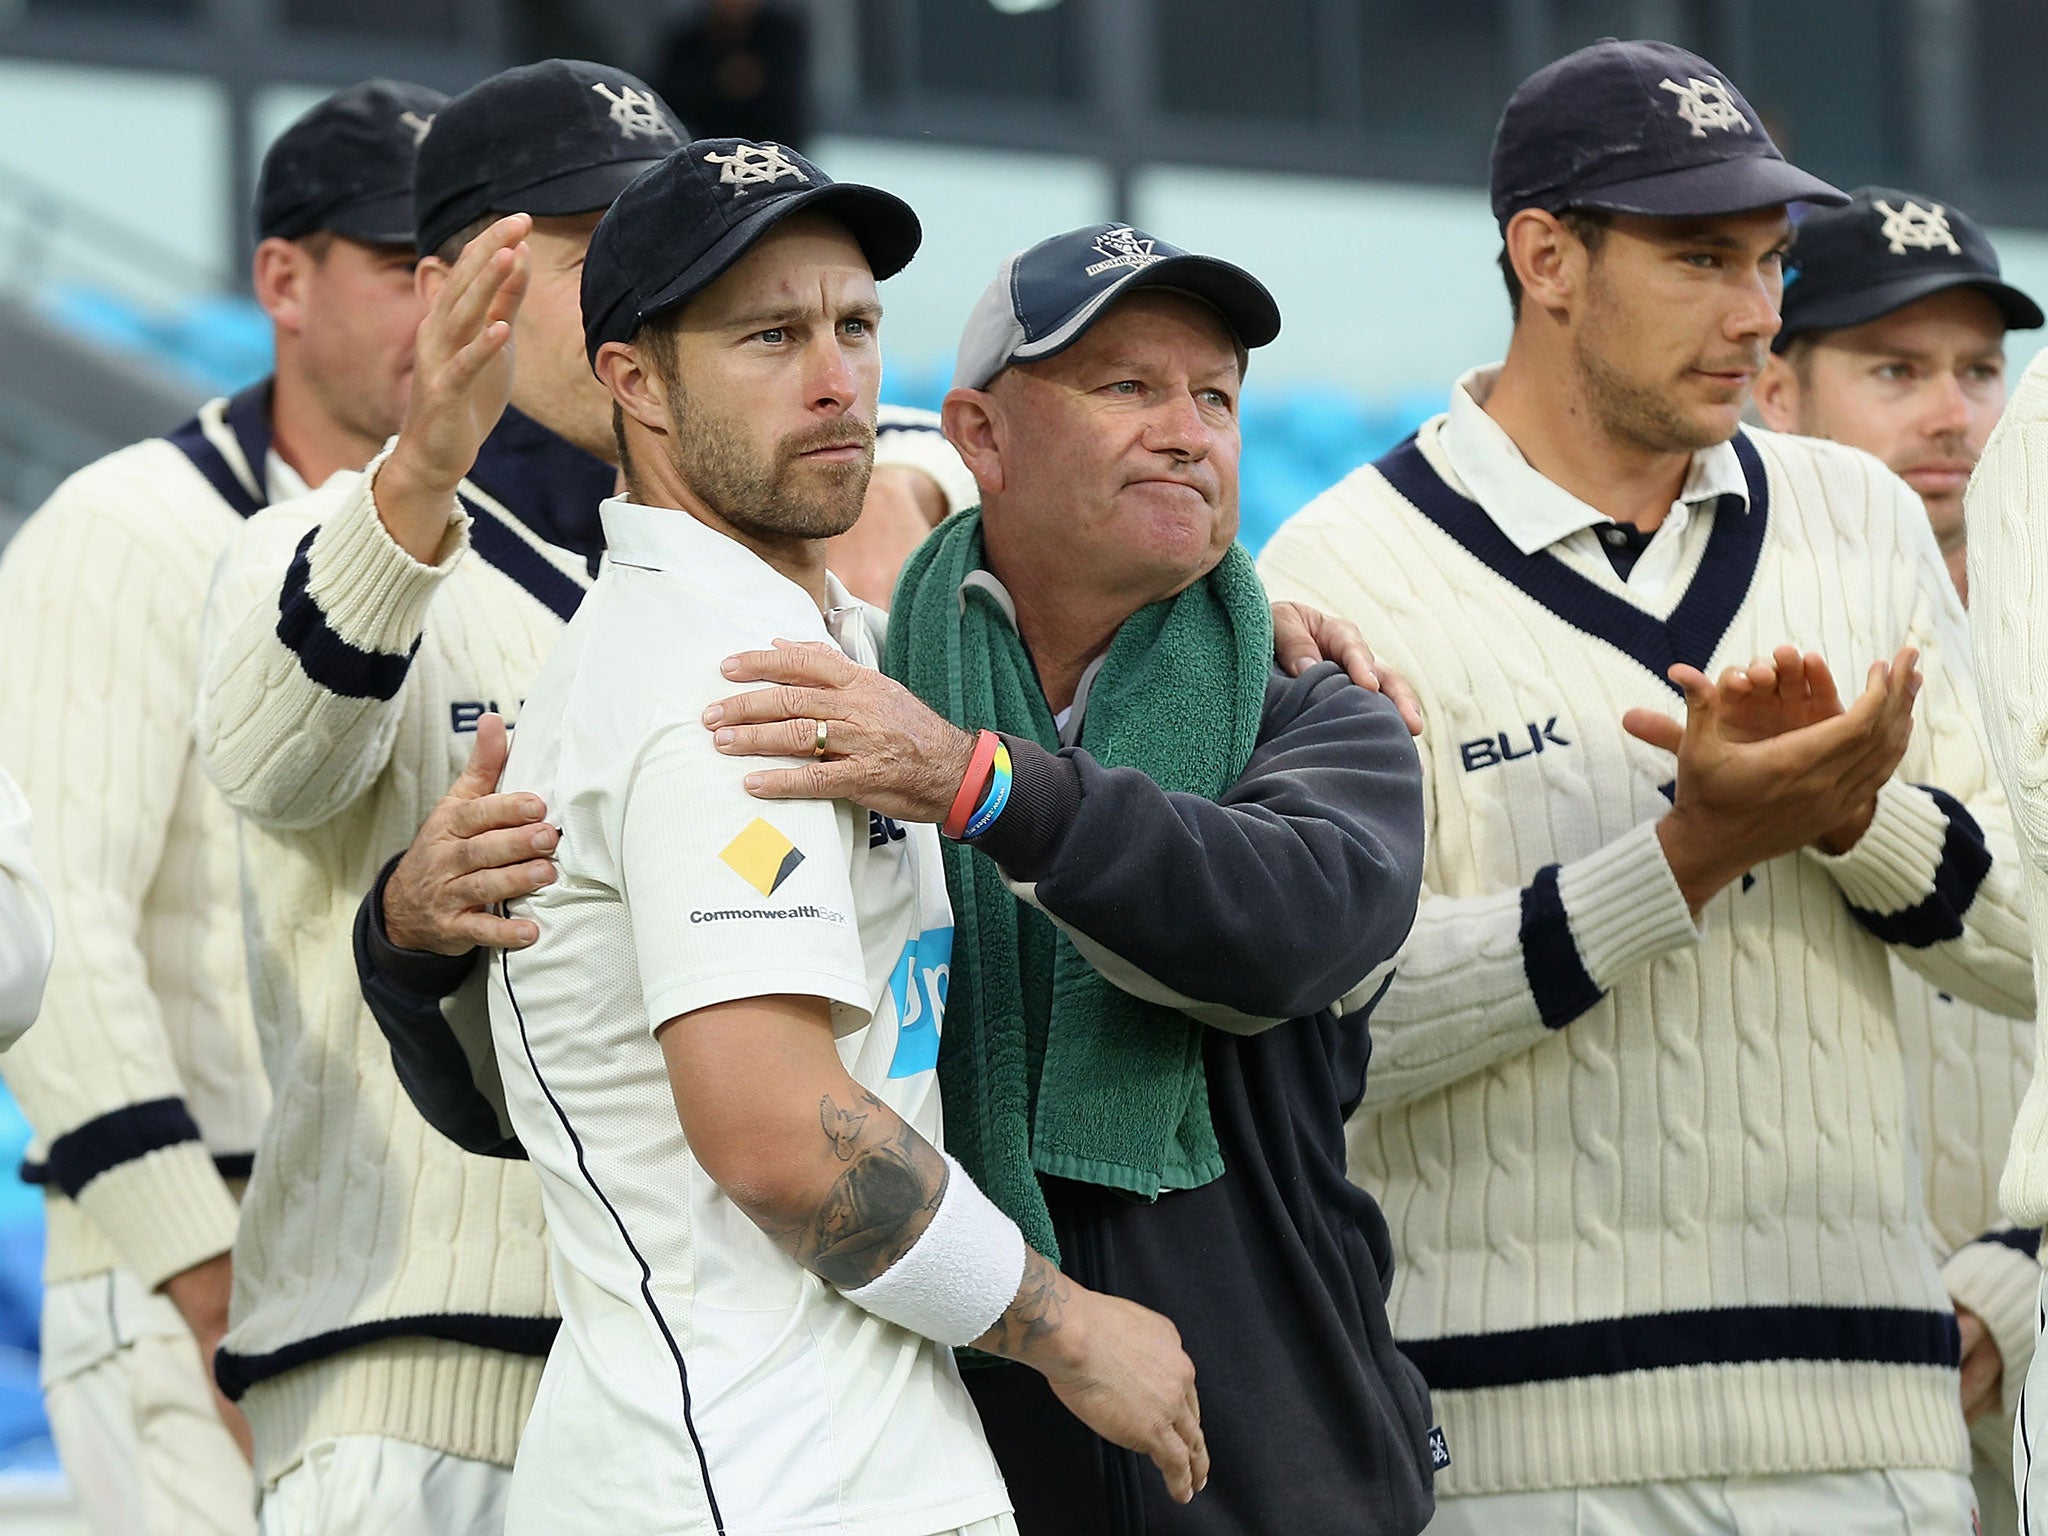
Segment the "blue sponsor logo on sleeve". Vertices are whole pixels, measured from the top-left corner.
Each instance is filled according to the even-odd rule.
[[[935,1070],[948,988],[954,931],[952,927],[927,930],[906,945],[888,981],[897,1017],[897,1041],[888,1074],[893,1080]]]

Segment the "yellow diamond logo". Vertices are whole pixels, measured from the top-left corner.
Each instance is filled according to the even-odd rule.
[[[804,856],[780,831],[763,819],[756,817],[721,851],[720,859],[764,896],[771,896],[803,861]]]

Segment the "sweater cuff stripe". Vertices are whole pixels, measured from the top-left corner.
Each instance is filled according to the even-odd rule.
[[[365,650],[350,643],[331,627],[323,610],[309,591],[311,546],[318,532],[317,527],[301,539],[281,590],[276,634],[280,642],[297,657],[304,672],[313,682],[338,696],[388,701],[398,693],[420,644],[419,637],[404,655]]]
[[[74,1200],[90,1182],[112,1169],[166,1147],[203,1139],[183,1099],[168,1098],[129,1106],[104,1114],[56,1138],[50,1145],[45,1165],[48,1179]]]
[[[243,1354],[220,1347],[215,1356],[215,1378],[225,1396],[238,1401],[250,1387],[297,1369],[369,1344],[396,1338],[425,1338],[480,1347],[526,1357],[547,1357],[561,1323],[555,1317],[515,1317],[485,1314],[428,1314],[365,1322],[314,1335],[261,1354]]]
[[[212,1161],[217,1173],[225,1180],[248,1180],[253,1174],[254,1152],[212,1154]],[[17,1167],[17,1176],[22,1183],[38,1188],[56,1182],[48,1161],[36,1161],[25,1158]]]
[[[1972,1242],[1996,1244],[2013,1249],[2031,1258],[2039,1258],[2040,1228],[2007,1228],[1990,1231],[1980,1235]]]
[[[1960,802],[1937,788],[1917,786],[1929,795],[1948,822],[1931,894],[1910,908],[1882,914],[1849,903],[1849,909],[1860,925],[1884,943],[1919,949],[1958,938],[1964,933],[1964,917],[1994,862],[1980,827]]]
[[[1956,1369],[1960,1362],[1960,1334],[1955,1314],[1914,1309],[1784,1306],[1733,1308],[1655,1314],[1562,1324],[1515,1331],[1400,1341],[1400,1348],[1421,1371],[1432,1390],[1465,1391],[1666,1369],[1781,1362],[1847,1362]]]
[[[1526,980],[1545,1027],[1559,1029],[1593,1007],[1604,994],[1588,972],[1572,934],[1559,887],[1559,865],[1544,866],[1521,893],[1520,939]]]

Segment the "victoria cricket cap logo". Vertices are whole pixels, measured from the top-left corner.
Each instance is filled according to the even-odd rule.
[[[737,188],[735,196],[745,196],[750,187],[771,184],[786,176],[806,183],[810,179],[803,170],[789,160],[782,146],[771,143],[757,145],[741,142],[729,156],[711,152],[704,156],[705,163],[720,166],[720,184]]]
[[[431,128],[434,120],[434,114],[429,114],[424,116],[411,110],[399,114],[398,123],[413,134],[416,149],[423,142]]]
[[[1750,122],[1736,105],[1726,85],[1717,78],[1689,77],[1683,86],[1666,77],[1660,83],[1660,89],[1673,93],[1678,98],[1676,108],[1678,116],[1689,125],[1693,137],[1706,138],[1709,129],[1750,131]]]
[[[1930,251],[1944,247],[1950,254],[1960,255],[1961,251],[1954,238],[1943,204],[1925,208],[1909,198],[1903,208],[1895,209],[1882,199],[1873,204],[1882,218],[1881,237],[1887,241],[1892,254],[1903,255],[1910,249]]]
[[[593,85],[592,90],[610,103],[609,119],[619,129],[622,139],[630,142],[642,138],[653,140],[664,138],[676,143],[680,142],[674,129],[662,114],[658,100],[650,92],[641,92],[628,85],[616,91],[602,82]]]
[[[1126,225],[1115,227],[1098,236],[1094,242],[1094,249],[1106,259],[1084,267],[1084,275],[1090,278],[1117,267],[1140,269],[1159,259],[1154,253],[1154,241]]]

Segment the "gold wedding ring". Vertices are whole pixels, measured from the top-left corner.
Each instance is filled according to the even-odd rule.
[[[816,720],[816,732],[813,750],[814,757],[821,759],[825,757],[827,753],[828,722],[823,718]]]

